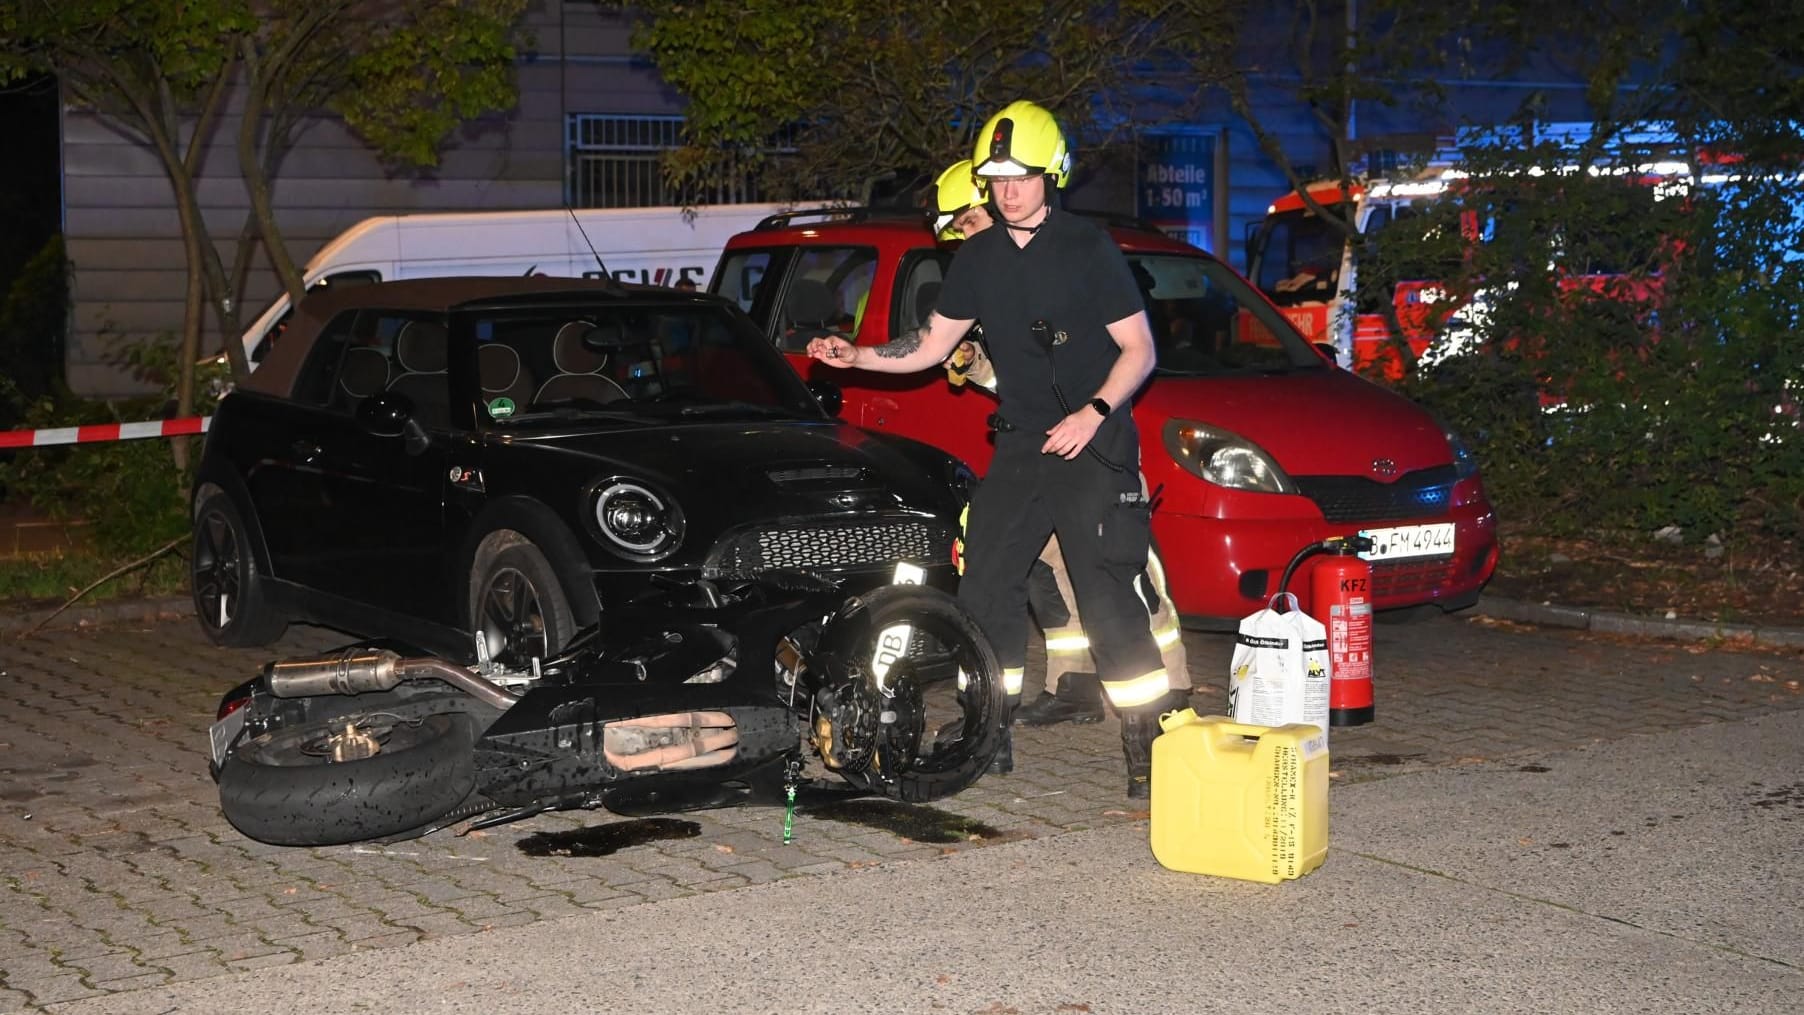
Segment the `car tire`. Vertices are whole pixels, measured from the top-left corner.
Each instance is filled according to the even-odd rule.
[[[191,593],[200,625],[214,643],[229,647],[256,647],[271,644],[285,633],[289,620],[269,605],[247,526],[234,501],[222,491],[207,495],[194,515],[190,561]]]
[[[512,670],[530,670],[533,658],[549,659],[561,650],[576,632],[576,620],[559,580],[542,551],[521,536],[479,554],[472,575],[469,607],[472,633],[484,642],[488,658]]]
[[[350,716],[278,729],[239,742],[221,767],[218,780],[222,812],[233,826],[251,838],[276,846],[321,846],[416,834],[469,798],[474,788],[473,725],[462,713],[442,713],[411,722],[384,712],[366,716]],[[333,737],[349,723],[359,721],[365,730],[380,733],[382,748],[370,757],[334,762],[327,755]]]

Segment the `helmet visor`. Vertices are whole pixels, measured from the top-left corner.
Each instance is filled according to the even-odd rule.
[[[946,230],[954,222],[972,208],[976,206],[975,202],[952,209],[941,209],[934,219],[934,228],[936,232]]]
[[[987,161],[975,170],[976,175],[983,177],[1025,177],[1043,175],[1047,172],[1046,167],[1028,166],[1011,157],[1003,159],[994,159]]]

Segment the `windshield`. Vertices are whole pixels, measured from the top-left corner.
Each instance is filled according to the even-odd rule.
[[[478,357],[482,407],[489,421],[502,427],[579,418],[626,422],[677,417],[721,416],[820,415],[819,406],[797,377],[743,316],[722,305],[699,302],[676,304],[535,307],[473,310],[462,315],[461,325],[472,330]]]
[[[1226,266],[1212,259],[1180,254],[1128,254],[1143,293],[1156,342],[1158,375],[1209,376],[1252,372],[1265,373],[1328,368],[1303,337],[1246,282]]]
[[[1274,213],[1268,219],[1259,258],[1257,284],[1279,307],[1331,300],[1338,287],[1345,233],[1319,216],[1305,210]]]

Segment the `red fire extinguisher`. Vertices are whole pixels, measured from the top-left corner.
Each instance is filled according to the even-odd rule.
[[[1372,668],[1372,618],[1371,567],[1358,553],[1371,548],[1371,539],[1361,536],[1331,538],[1303,548],[1288,565],[1280,582],[1281,593],[1300,562],[1316,553],[1327,554],[1328,558],[1317,563],[1311,574],[1310,615],[1326,627],[1330,664],[1329,722],[1333,727],[1362,725],[1373,721],[1375,715]]]

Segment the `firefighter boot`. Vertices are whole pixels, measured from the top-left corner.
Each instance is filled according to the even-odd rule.
[[[1156,702],[1152,704],[1121,712],[1121,736],[1128,777],[1127,798],[1133,800],[1149,800],[1152,764],[1152,741],[1162,732],[1159,720],[1164,702]]]
[[[1013,716],[1019,711],[1020,695],[1010,695],[1007,699],[1001,746],[988,767],[988,773],[1005,775],[1011,773],[1014,768],[1012,749],[1012,732],[1010,727]]]
[[[1019,695],[1009,695],[1006,700],[1001,746],[987,768],[988,774],[1008,774],[1013,771],[1012,736],[1009,727],[1009,719],[1019,706]],[[935,733],[934,751],[959,739],[964,734],[965,720],[955,719],[942,725]]]
[[[1067,722],[1082,724],[1099,722],[1104,716],[1101,682],[1093,673],[1066,673],[1059,677],[1056,693],[1041,692],[1036,698],[1016,711],[1012,724],[1038,727]]]

